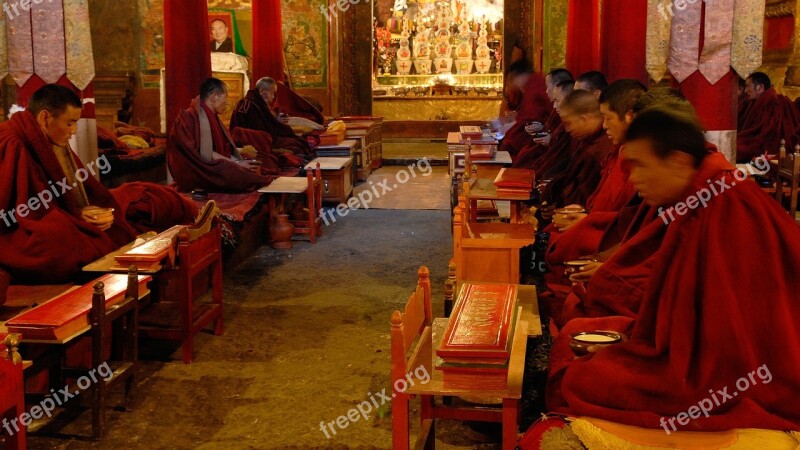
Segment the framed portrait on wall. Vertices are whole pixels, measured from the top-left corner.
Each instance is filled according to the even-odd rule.
[[[234,53],[235,47],[234,21],[233,16],[230,12],[220,11],[209,11],[208,15],[210,35],[211,52],[215,52]]]

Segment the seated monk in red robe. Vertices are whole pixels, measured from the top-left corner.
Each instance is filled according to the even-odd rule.
[[[516,110],[517,114],[514,125],[509,128],[500,144],[499,151],[507,151],[513,159],[524,146],[531,141],[531,137],[524,128],[532,122],[539,122],[543,124],[549,116],[551,109],[550,103],[547,97],[545,81],[540,75],[534,73],[528,61],[522,60],[511,65],[507,72],[509,88],[520,92],[518,105],[509,104],[509,108]]]
[[[129,206],[136,198],[124,185],[113,192],[126,197],[122,203],[93,176],[110,171],[107,159],[101,157],[84,165],[67,144],[74,133],[81,115],[82,102],[74,92],[64,86],[44,85],[31,96],[27,110],[14,114],[8,122],[0,124],[0,249],[0,273],[6,272],[15,284],[57,284],[66,282],[80,272],[83,266],[133,241],[137,233],[126,218]],[[166,228],[177,223],[191,223],[196,209],[189,201],[170,201],[168,192],[172,189],[148,183],[150,192],[157,192],[166,210],[159,212],[159,222]]]
[[[543,195],[543,200],[552,205],[563,206],[571,204],[584,204],[589,197],[596,189],[601,177],[602,164],[612,149],[612,143],[603,130],[603,118],[600,112],[599,103],[592,93],[582,90],[577,90],[569,94],[560,105],[559,108],[566,130],[576,142],[574,152],[571,156],[566,170],[562,173],[555,176],[548,184]]]
[[[563,69],[557,69],[546,77],[547,89],[546,93],[552,104],[552,111],[544,125],[544,131],[540,137],[532,137],[512,159],[513,167],[526,168],[538,171],[538,167],[554,154],[563,154],[562,151],[553,150],[558,139],[569,135],[564,131],[558,108],[559,103],[573,90],[574,83],[569,72]]]
[[[260,166],[263,162],[243,159],[217,114],[224,113],[227,107],[227,87],[223,82],[215,78],[210,78],[201,85],[201,95],[193,100],[189,108],[181,112],[175,121],[168,137],[167,160],[170,171],[180,190],[187,191],[201,189],[211,192],[230,192],[256,190],[269,184],[274,178],[260,175]]]
[[[603,117],[603,127],[614,146],[604,163],[598,187],[587,200],[585,205],[571,205],[585,207],[586,213],[556,214],[553,219],[554,224],[562,234],[555,239],[551,237],[547,255],[547,263],[551,270],[567,261],[597,253],[600,240],[608,226],[616,220],[616,216],[631,200],[635,195],[634,187],[629,183],[619,155],[626,131],[634,116],[634,108],[641,97],[646,93],[646,89],[639,81],[631,79],[622,79],[610,84],[600,95],[600,111]]]
[[[252,89],[237,103],[231,116],[230,129],[235,137],[237,128],[242,128],[266,132],[272,137],[272,148],[288,150],[297,155],[312,155],[313,151],[307,140],[295,134],[292,128],[277,118],[269,106],[274,100],[278,84],[273,79],[264,77],[258,80],[254,89]]]
[[[755,72],[747,78],[745,90],[751,104],[740,107],[743,117],[738,117],[737,144],[736,152],[738,162],[745,163],[761,155],[768,154],[773,155],[778,153],[781,139],[786,141],[787,148],[792,148],[797,142],[794,135],[800,126],[800,117],[793,102],[783,95],[777,93],[770,83],[769,77],[761,72]]]
[[[603,348],[574,360],[549,379],[547,405],[551,411],[574,416],[586,416],[647,428],[662,429],[667,433],[678,431],[708,431],[750,428],[800,431],[800,413],[795,396],[800,390],[797,368],[800,364],[800,328],[795,324],[800,311],[797,295],[800,290],[800,278],[795,275],[800,262],[800,230],[786,212],[741,171],[735,171],[720,153],[707,154],[702,129],[693,117],[662,107],[655,107],[639,113],[628,130],[622,156],[630,165],[630,179],[646,203],[658,209],[665,230],[653,258],[652,267],[628,341]],[[754,267],[753,256],[763,256]]]

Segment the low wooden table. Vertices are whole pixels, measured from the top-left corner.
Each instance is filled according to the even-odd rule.
[[[279,177],[267,186],[258,190],[259,193],[269,195],[269,201],[270,223],[273,224],[279,214],[284,214],[286,195],[306,195],[306,202],[308,209],[308,220],[289,220],[294,227],[294,234],[308,234],[312,244],[316,243],[316,237],[322,233],[321,220],[320,216],[322,189],[319,170],[314,163],[315,174],[311,174],[312,170],[307,170],[307,177]],[[289,245],[278,245],[278,248],[291,248],[291,240],[283,243]]]
[[[319,163],[323,179],[322,200],[344,204],[352,194],[353,190],[353,182],[351,166],[354,159],[347,157],[318,157],[307,164],[304,169],[313,168]]]
[[[473,222],[477,220],[478,216],[477,202],[481,200],[487,200],[496,202],[501,201],[506,201],[510,203],[510,223],[519,223],[520,211],[520,203],[530,199],[530,195],[524,196],[517,196],[501,195],[497,193],[494,183],[494,177],[490,178],[475,178],[470,181],[469,191],[467,195],[469,203],[471,202],[469,210],[470,214],[469,220]]]

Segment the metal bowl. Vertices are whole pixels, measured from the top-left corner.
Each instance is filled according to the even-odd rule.
[[[607,331],[599,330],[595,331],[581,332],[570,335],[570,347],[577,356],[583,356],[589,353],[595,352],[601,348],[622,342],[628,339],[621,333],[613,331]]]

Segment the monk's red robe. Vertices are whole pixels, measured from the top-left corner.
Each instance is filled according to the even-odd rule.
[[[577,141],[565,171],[555,176],[545,189],[544,198],[549,204],[561,206],[572,204],[579,204],[584,205],[592,193],[596,190],[601,178],[602,165],[611,151],[613,146],[610,140],[601,127],[595,134]]]
[[[551,141],[541,154],[526,152],[518,156],[517,160],[513,163],[513,167],[523,168],[534,170],[537,181],[547,180],[552,178],[565,170],[574,151],[574,146],[577,143],[565,129],[563,124],[559,124],[552,133]]]
[[[800,386],[797,370],[800,365],[800,330],[795,323],[800,311],[797,295],[800,290],[800,278],[795,275],[800,263],[800,231],[792,219],[753,182],[734,180],[731,167],[720,153],[706,157],[682,198],[687,199],[713,182],[718,195],[682,216],[674,214],[675,220],[665,227],[652,262],[652,268],[628,341],[601,350],[589,356],[573,360],[549,380],[548,409],[565,414],[594,417],[646,428],[662,428],[661,417],[672,418],[705,401],[710,416],[701,415],[677,426],[680,431],[708,431],[750,427],[780,430],[800,430],[800,412],[796,399]],[[753,256],[765,256],[753,265]]]
[[[140,182],[124,183],[124,185],[111,191],[126,219],[138,234],[152,231],[161,232],[177,224],[192,224],[198,212],[195,203],[182,196],[173,188],[152,183]]]
[[[552,110],[552,106],[546,94],[546,84],[544,79],[538,74],[530,74],[526,85],[522,93],[522,100],[517,112],[517,117],[515,123],[506,133],[499,147],[498,151],[508,151],[513,160],[522,148],[532,140],[532,137],[525,131],[525,127],[534,120],[544,124],[547,120]]]
[[[0,228],[0,267],[8,272],[15,283],[38,284],[53,284],[65,282],[80,271],[83,266],[133,240],[136,234],[126,221],[123,211],[110,192],[93,177],[88,177],[83,183],[89,203],[94,206],[114,208],[114,223],[109,230],[103,231],[80,218],[81,207],[53,150],[53,146],[36,121],[33,115],[26,111],[14,115],[10,120],[0,125]],[[36,208],[20,214],[18,206],[27,204]],[[73,153],[73,159],[79,170],[85,167]],[[8,215],[17,207],[13,219]],[[46,199],[52,200],[44,207]]]
[[[181,111],[174,123],[168,139],[167,159],[170,171],[180,190],[189,191],[196,189],[203,189],[209,192],[229,192],[255,190],[268,184],[275,178],[256,174],[230,160],[220,159],[207,161],[201,157],[201,146],[205,139],[212,140],[214,152],[228,157],[236,150],[233,142],[216,114],[206,112],[211,131],[211,136],[202,137],[199,110],[203,106],[198,96],[188,109]]]
[[[272,113],[256,89],[251,89],[236,105],[231,117],[230,130],[235,135],[237,128],[243,128],[265,132],[271,136],[272,140],[271,148],[289,150],[298,155],[309,155],[313,153],[308,141],[296,135],[290,126],[283,123]]]
[[[325,121],[324,117],[321,112],[305,99],[284,84],[279,82],[277,85],[277,90],[274,102],[272,106],[276,113],[284,113],[294,117],[302,117],[322,125]]]
[[[636,195],[634,187],[627,179],[627,172],[623,165],[623,160],[619,155],[621,150],[620,146],[615,146],[602,166],[602,176],[597,188],[588,199],[585,206],[588,215],[555,238],[551,236],[546,259],[549,268],[559,267],[555,271],[563,270],[560,266],[566,261],[577,259],[582,256],[595,254],[600,250],[599,246],[605,232],[616,219],[619,213]]]
[[[778,154],[781,139],[785,139],[787,148],[792,148],[797,143],[795,134],[800,126],[800,117],[792,101],[785,96],[777,93],[774,88],[770,88],[748,106],[743,109],[743,117],[738,118],[737,147],[737,162],[747,162],[762,154]]]
[[[515,167],[528,167],[533,165],[538,158],[547,152],[549,145],[544,145],[534,142],[532,138],[512,157],[512,162]],[[551,134],[551,145],[553,141],[555,131],[560,128],[563,131],[559,114],[553,109],[550,115],[544,125],[546,131]]]

